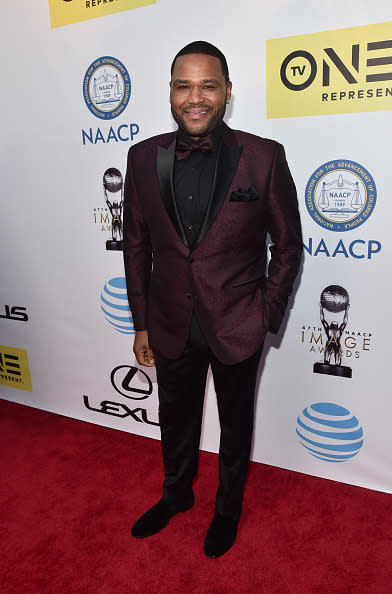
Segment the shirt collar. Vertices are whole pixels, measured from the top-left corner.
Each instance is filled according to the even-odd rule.
[[[222,137],[223,131],[223,122],[221,121],[211,133],[213,141],[214,149],[214,153],[218,146]],[[190,145],[194,144],[194,140],[189,136],[189,134],[182,129],[178,127],[177,134],[177,142],[180,141],[184,142]]]

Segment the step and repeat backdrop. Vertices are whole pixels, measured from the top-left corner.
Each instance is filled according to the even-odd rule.
[[[304,233],[304,263],[280,334],[268,338],[260,370],[253,460],[318,476],[392,493],[392,405],[389,370],[391,323],[391,234],[392,24],[388,0],[331,0],[328,5],[300,0],[276,0],[273,4],[254,0],[199,1],[196,5],[185,0],[20,0],[3,8],[2,167],[0,333],[0,395],[6,399],[120,430],[159,439],[155,370],[138,367],[132,353],[134,326],[127,301],[122,256],[122,210],[126,157],[129,146],[153,135],[175,129],[169,106],[170,63],[178,50],[192,40],[203,39],[216,44],[227,55],[234,95],[225,119],[230,126],[283,142],[297,188]],[[218,450],[219,430],[212,378],[208,379],[202,447],[213,452]]]

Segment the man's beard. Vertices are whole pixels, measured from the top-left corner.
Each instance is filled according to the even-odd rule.
[[[216,111],[213,114],[208,120],[199,124],[195,121],[190,128],[185,121],[181,112],[176,111],[171,107],[172,116],[180,128],[192,137],[200,137],[208,135],[211,132],[221,123],[226,111],[226,97],[223,105]],[[214,110],[212,108],[203,104],[196,104],[188,107],[187,109],[191,108],[195,108],[199,109],[204,108],[209,112]]]

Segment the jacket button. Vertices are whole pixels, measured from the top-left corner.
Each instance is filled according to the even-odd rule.
[[[191,293],[187,293],[186,296],[189,300],[190,299],[192,298],[192,294]]]
[[[187,259],[188,263],[193,263],[194,260],[190,255]]]

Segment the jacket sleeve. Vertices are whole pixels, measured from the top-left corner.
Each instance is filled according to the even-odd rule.
[[[124,198],[123,245],[124,265],[128,298],[133,318],[135,330],[144,330],[148,328],[147,313],[147,301],[152,263],[152,251],[148,228],[144,219],[142,206],[139,193],[135,183],[134,170],[134,152],[132,146],[128,153],[127,171],[125,179]]]
[[[288,167],[283,146],[278,143],[272,166],[269,188],[268,230],[272,243],[270,247],[271,258],[268,265],[267,278],[264,289],[264,298],[268,328],[273,333],[277,333],[285,312],[294,281],[298,273],[303,252],[301,226],[295,185]]]

